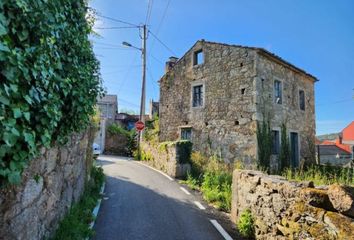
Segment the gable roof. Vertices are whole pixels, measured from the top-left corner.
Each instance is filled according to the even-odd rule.
[[[225,46],[230,47],[235,47],[247,49],[254,50],[258,53],[273,60],[274,61],[278,62],[278,63],[288,67],[294,71],[305,75],[313,79],[315,81],[313,82],[319,81],[316,77],[308,73],[304,70],[299,68],[287,61],[273,53],[263,48],[246,46],[240,45],[221,43],[211,41],[207,41],[203,39],[201,39],[194,43],[192,47],[186,51],[184,55],[175,63],[177,63],[182,59],[183,59],[186,54],[192,49],[193,49],[196,44],[200,42],[203,42],[209,44],[213,44]]]
[[[343,140],[347,141],[351,141],[354,140],[354,121],[351,122],[351,123],[342,130],[342,134]]]
[[[344,150],[335,145],[319,145],[319,151],[320,155],[338,155],[336,154],[343,155],[351,155],[351,153]]]

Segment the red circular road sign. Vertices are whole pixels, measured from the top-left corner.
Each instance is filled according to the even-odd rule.
[[[143,130],[145,126],[143,122],[141,121],[139,121],[135,123],[135,127],[138,131],[142,131]]]

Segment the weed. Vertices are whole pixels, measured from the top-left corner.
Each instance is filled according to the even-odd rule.
[[[253,237],[254,235],[254,219],[253,217],[250,209],[245,209],[241,214],[237,223],[237,227],[241,235],[245,237]]]

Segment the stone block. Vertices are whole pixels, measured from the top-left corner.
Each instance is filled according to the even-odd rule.
[[[328,189],[328,195],[331,202],[332,203],[334,208],[341,213],[350,217],[354,218],[354,187],[346,186],[342,186],[335,184],[334,185],[330,185]]]

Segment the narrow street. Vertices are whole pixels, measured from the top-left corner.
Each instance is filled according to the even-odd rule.
[[[165,240],[172,239],[177,240],[188,239],[199,240],[216,239],[225,239],[218,230],[214,227],[207,214],[195,204],[196,200],[194,196],[184,189],[174,180],[170,179],[162,174],[139,163],[122,157],[101,156],[98,162],[104,169],[106,176],[106,185],[104,197],[94,228],[96,234],[93,239],[100,240],[125,240],[137,240],[141,239],[148,240]]]

